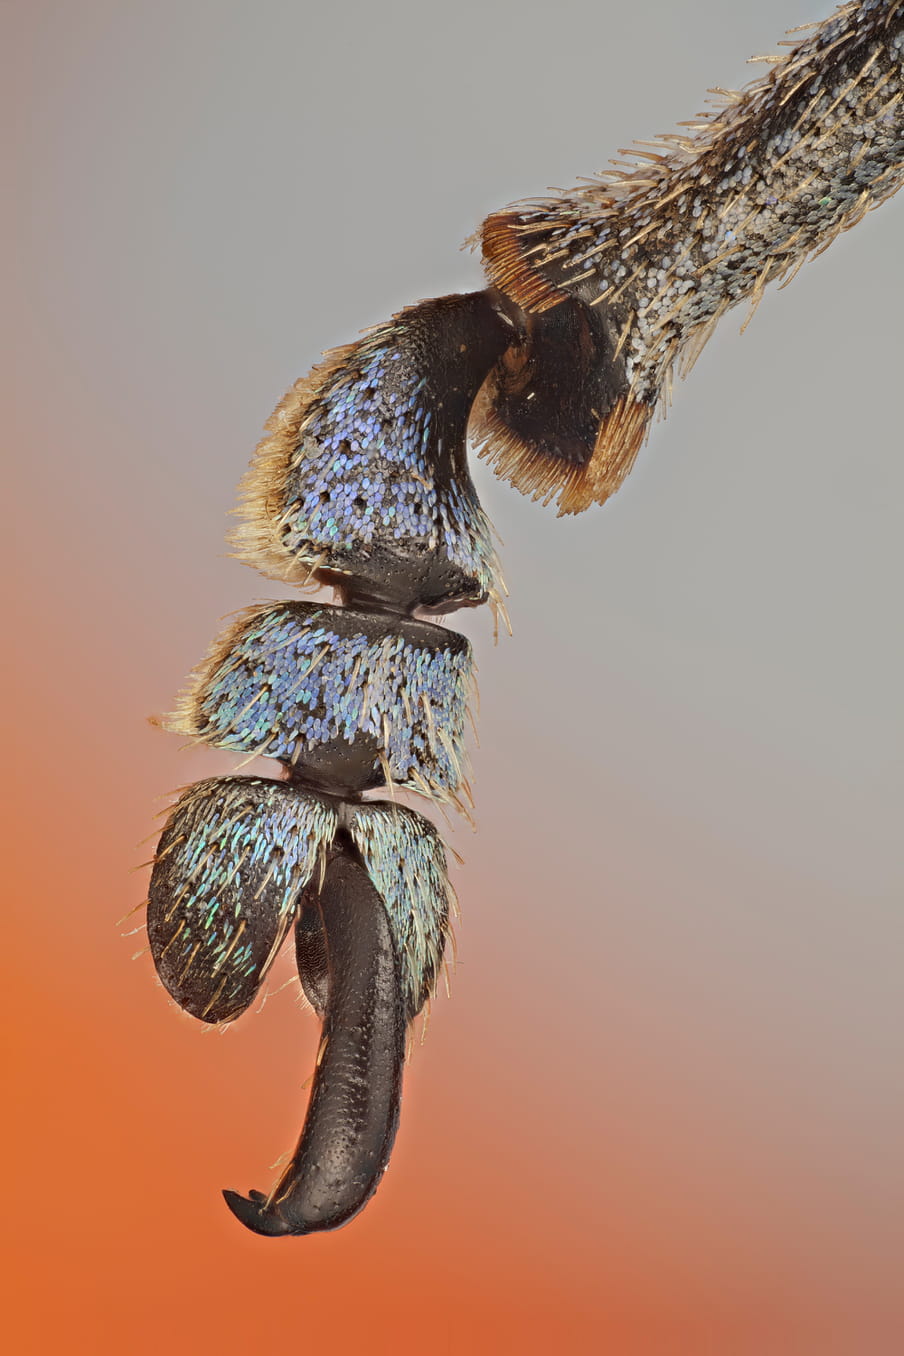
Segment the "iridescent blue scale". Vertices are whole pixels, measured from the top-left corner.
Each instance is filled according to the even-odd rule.
[[[414,811],[386,802],[372,802],[353,809],[348,830],[369,874],[384,901],[400,948],[403,994],[407,1019],[412,1021],[430,995],[443,954],[448,928],[451,892],[446,873],[446,858],[442,842],[432,823]]]
[[[152,953],[162,982],[179,1004],[194,1016],[211,1023],[230,1021],[244,1011],[255,996],[295,916],[297,901],[334,838],[338,821],[335,809],[321,800],[279,783],[257,778],[221,778],[195,784],[176,803],[159,844],[149,895],[147,924]]]
[[[294,775],[304,780],[306,770],[323,768],[338,750],[344,757],[352,745],[362,756],[363,788],[391,781],[442,796],[455,791],[462,779],[465,722],[472,667],[470,646],[463,637],[437,626],[409,619],[391,620],[363,612],[302,602],[260,607],[247,614],[216,643],[169,727],[217,747],[275,758],[291,766]]]
[[[443,298],[408,309],[346,349],[337,351],[290,393],[274,415],[246,483],[245,524],[236,537],[243,559],[277,577],[299,582],[312,575],[346,585],[351,599],[377,599],[404,612],[420,607],[440,612],[498,597],[501,587],[489,523],[480,506],[466,464],[467,425],[475,396],[493,362],[510,342],[510,330],[483,293]]]

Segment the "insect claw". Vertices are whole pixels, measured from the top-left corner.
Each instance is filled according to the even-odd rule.
[[[304,1125],[297,1147],[269,1196],[253,1189],[246,1198],[231,1190],[222,1193],[231,1212],[251,1231],[268,1236],[299,1235],[338,1228],[357,1214],[375,1190],[385,1170],[397,1128],[405,1047],[405,1018],[399,955],[385,904],[363,865],[354,857],[341,852],[332,858],[317,902],[331,978],[325,1004],[323,1033]]]
[[[223,1190],[223,1196],[226,1204],[238,1220],[250,1230],[262,1236],[282,1236],[307,1232],[305,1229],[292,1228],[273,1208],[267,1209],[267,1197],[255,1190],[251,1190],[247,1198],[232,1190]]]

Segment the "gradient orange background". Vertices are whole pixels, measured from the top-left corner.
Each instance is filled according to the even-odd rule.
[[[7,364],[5,782],[3,994],[10,1091],[4,1120],[4,1340],[14,1353],[609,1352],[619,1356],[888,1356],[902,1347],[901,729],[900,203],[883,208],[763,306],[743,340],[729,318],[622,492],[604,510],[561,522],[477,469],[478,486],[503,537],[515,637],[492,647],[488,618],[465,616],[480,662],[482,747],[476,752],[479,834],[458,828],[459,964],[408,1070],[401,1130],[389,1174],[365,1214],[335,1235],[279,1242],[251,1237],[228,1215],[218,1190],[267,1185],[276,1157],[295,1143],[318,1032],[288,987],[223,1035],[203,1031],[168,1004],[137,935],[115,921],[143,900],[154,818],[173,788],[232,765],[150,729],[228,611],[283,592],[224,557],[224,518],[262,421],[285,387],[320,355],[414,298],[480,286],[477,263],[456,248],[489,209],[590,172],[621,146],[694,115],[709,84],[745,81],[744,53],[771,50],[784,28],[815,16],[810,1],[763,0],[748,15],[722,4],[495,3],[343,5],[156,0],[24,1],[6,6],[8,181],[18,229],[5,257],[12,322]]]

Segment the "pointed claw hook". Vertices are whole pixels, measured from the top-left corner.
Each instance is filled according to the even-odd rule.
[[[292,1233],[301,1233],[307,1230],[292,1229],[290,1225],[281,1218],[276,1210],[267,1208],[267,1198],[262,1192],[251,1190],[247,1198],[232,1190],[223,1190],[223,1196],[227,1205],[238,1220],[250,1230],[263,1236],[281,1236]]]
[[[329,863],[318,900],[329,964],[329,989],[324,1016],[322,1056],[315,1072],[304,1127],[294,1155],[271,1197],[253,1189],[246,1198],[231,1190],[222,1193],[231,1212],[249,1229],[264,1236],[300,1235],[340,1227],[356,1215],[376,1189],[387,1165],[398,1123],[405,1035],[405,1013],[399,960],[386,907],[359,860],[342,852]]]

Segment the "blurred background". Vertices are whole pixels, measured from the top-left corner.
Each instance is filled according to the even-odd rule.
[[[276,399],[329,348],[416,299],[481,286],[478,260],[458,248],[488,211],[601,168],[621,148],[701,110],[707,86],[744,84],[787,28],[821,16],[827,0],[758,0],[757,5],[405,0],[315,6],[306,0],[12,0],[4,6],[7,212],[5,580],[4,1032],[12,1087],[4,1121],[6,1326],[12,1352],[241,1353],[310,1346],[333,1353],[609,1353],[624,1356],[892,1356],[902,1342],[902,773],[900,202],[870,216],[781,292],[770,291],[741,339],[742,310],[725,319],[620,493],[604,508],[561,521],[476,467],[476,484],[501,535],[514,633],[494,647],[487,609],[453,619],[474,639],[480,667],[477,834],[456,825],[459,963],[409,1067],[399,1142],[380,1192],[358,1221],[334,1235],[278,1242],[248,1235],[227,1213],[219,1189],[265,1187],[297,1137],[319,1033],[282,964],[265,1007],[220,1036],[178,1013],[155,982],[138,915],[158,820],[173,789],[233,765],[151,728],[230,611],[289,593],[229,559],[224,539],[236,484]]]

